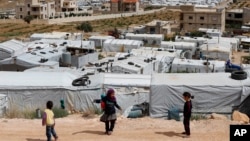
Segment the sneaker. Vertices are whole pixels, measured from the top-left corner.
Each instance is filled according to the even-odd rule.
[[[186,134],[186,132],[182,132],[181,134]]]

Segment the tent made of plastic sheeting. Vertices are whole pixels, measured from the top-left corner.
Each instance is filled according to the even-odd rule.
[[[91,84],[87,86],[72,86],[72,82],[78,77],[70,73],[64,72],[0,72],[0,78],[1,76],[0,85],[0,93],[8,96],[9,102],[9,108],[16,108],[22,110],[34,110],[38,108],[42,109],[46,107],[46,102],[49,100],[53,101],[56,107],[60,107],[60,101],[62,98],[65,102],[66,109],[84,110],[88,110],[92,108],[93,110],[94,105],[93,100],[99,98],[102,92],[101,88],[101,84],[103,81],[103,76],[98,75],[88,76],[91,80]]]
[[[147,75],[151,74],[155,71],[158,71],[158,67],[156,63],[157,62],[153,60],[149,62],[145,62],[145,59],[148,59],[144,57],[133,56],[126,59],[113,62],[113,64],[111,70],[112,73],[116,73],[139,74],[143,74]]]
[[[135,87],[150,87],[151,79],[151,75],[146,75],[130,74],[113,74],[105,73],[104,76],[104,85],[111,86],[118,86]]]
[[[214,72],[225,72],[225,62],[223,61],[209,61],[208,65],[206,65],[206,60],[201,60],[183,59],[175,58],[173,62],[172,63],[171,72],[174,73],[184,72],[191,73],[197,73]]]
[[[143,47],[138,49],[134,49],[130,52],[134,55],[137,56],[143,56],[148,58],[152,58],[152,57],[156,59],[156,65],[158,69],[157,69],[159,73],[169,72],[170,70],[171,64],[175,57],[180,58],[181,52],[183,51],[179,50],[175,50],[169,51],[171,50],[166,50],[158,48]]]
[[[89,39],[90,41],[94,41],[95,42],[95,46],[98,47],[102,47],[104,43],[107,39],[115,39],[115,37],[111,36],[93,36],[89,37]]]
[[[231,59],[231,53],[232,55],[231,51],[232,52],[230,47],[224,47],[217,44],[209,44],[207,45],[205,44],[200,47],[203,54],[204,56],[205,54],[207,58],[215,59],[219,60],[228,61],[226,60]]]
[[[198,46],[203,44],[207,42],[207,39],[203,37],[194,37],[190,38],[192,37],[177,36],[175,38],[175,42],[190,42],[198,44],[196,45]]]
[[[104,42],[103,51],[106,52],[127,52],[133,50],[131,49],[136,49],[142,46],[143,44],[143,42],[141,41],[133,40],[129,40],[113,39],[108,39]]]
[[[184,50],[184,51],[189,50],[193,53],[191,54],[194,55],[197,48],[197,44],[196,43],[188,42],[171,42],[171,41],[169,42],[165,41],[161,43],[161,48],[173,49]]]
[[[237,106],[250,94],[250,79],[240,80],[235,80],[230,77],[231,73],[196,73],[188,74],[153,74],[152,78],[150,90],[150,117],[163,117],[168,115],[168,110],[175,108],[180,109],[182,112],[183,108],[184,102],[182,94],[185,92],[190,92],[195,97],[192,101],[193,105],[193,113],[209,113],[213,112],[220,113],[232,113],[232,107]]]
[[[151,76],[149,75],[128,74],[112,74],[106,73],[105,72],[104,77],[103,87],[107,89],[110,88],[114,88],[116,93],[116,98],[118,103],[124,110],[129,107],[134,105],[139,104],[146,102],[149,103],[149,89],[151,81]]]
[[[39,66],[44,66],[59,67],[59,61],[63,53],[63,51],[61,50],[55,50],[52,48],[43,48],[45,49],[41,49],[30,52],[28,52],[17,57],[15,63],[21,66],[28,68]]]
[[[26,50],[26,45],[20,41],[18,41],[13,39],[2,43],[0,43],[0,60],[3,60],[8,58],[17,56],[25,52]]]
[[[146,44],[158,45],[162,44],[161,43],[164,39],[164,38],[163,34],[140,34],[128,33],[125,35],[126,39],[134,40],[138,40],[142,41]]]
[[[79,77],[84,75],[88,73],[87,72],[86,70],[83,71],[82,69],[78,69],[71,67],[52,67],[42,66],[38,66],[40,67],[29,68],[31,69],[26,69],[25,72],[67,72]]]

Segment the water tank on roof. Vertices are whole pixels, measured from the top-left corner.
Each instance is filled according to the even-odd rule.
[[[64,52],[62,55],[62,61],[63,65],[71,65],[71,53],[69,52]]]
[[[0,118],[4,116],[6,113],[6,112],[8,105],[8,99],[6,95],[2,94],[0,94]]]

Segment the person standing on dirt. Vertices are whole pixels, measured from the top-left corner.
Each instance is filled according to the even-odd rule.
[[[46,108],[47,107],[44,112],[42,118],[42,125],[45,126],[46,124],[46,131],[47,141],[51,141],[51,133],[55,139],[55,141],[59,138],[58,137],[55,131],[54,126],[55,128],[55,123],[54,114],[52,110],[53,104],[53,102],[52,101],[48,101],[46,104]]]
[[[184,92],[183,95],[183,97],[185,101],[183,115],[184,115],[184,119],[183,121],[185,132],[181,133],[187,136],[184,136],[184,138],[186,138],[190,137],[190,121],[192,110],[192,104],[191,99],[195,98],[192,96],[191,95],[189,92]]]
[[[115,107],[119,109],[120,111],[121,109],[121,107],[117,104],[116,100],[115,93],[114,89],[109,89],[106,94],[106,95],[102,100],[104,103],[105,104],[104,113],[101,118],[101,121],[105,122],[105,134],[110,135],[111,135],[115,126],[116,119],[117,119],[116,115],[116,111]]]

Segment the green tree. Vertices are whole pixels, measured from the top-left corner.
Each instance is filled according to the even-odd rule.
[[[25,16],[23,20],[27,23],[30,24],[30,22],[34,19],[33,16],[29,15],[26,16],[26,18]]]
[[[82,23],[76,27],[77,29],[82,31],[83,30],[85,32],[92,32],[93,30],[93,29],[90,23],[88,22],[84,22]]]

